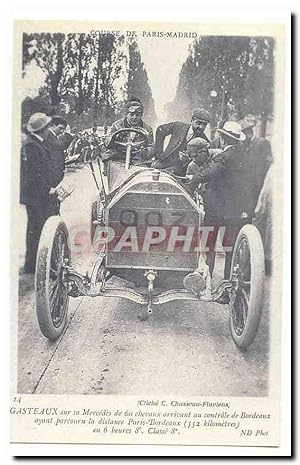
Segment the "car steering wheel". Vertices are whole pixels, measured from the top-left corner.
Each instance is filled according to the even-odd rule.
[[[127,148],[128,146],[135,147],[141,147],[146,144],[147,146],[148,144],[148,138],[147,134],[143,129],[139,128],[122,128],[113,133],[111,137],[110,141],[108,145],[109,147],[112,143],[113,144],[119,145]],[[131,133],[138,134],[143,137],[143,141],[133,141],[133,139],[131,135]],[[127,142],[123,141],[117,140],[117,137],[121,134],[127,134]]]
[[[139,150],[144,146],[148,146],[148,136],[146,132],[141,128],[122,128],[113,133],[109,142],[108,147],[114,144],[122,147],[126,150],[126,154],[125,169],[129,169],[131,158],[131,153],[132,149]],[[127,135],[127,141],[123,141],[117,140],[120,134]],[[143,140],[139,141],[133,141],[135,134],[142,136]]]

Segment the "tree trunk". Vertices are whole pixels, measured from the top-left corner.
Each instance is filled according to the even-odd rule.
[[[80,34],[79,37],[79,46],[78,67],[78,99],[76,109],[77,114],[81,114],[83,110],[83,91],[82,82],[83,78],[82,67],[83,47],[84,38],[84,34]]]
[[[98,118],[99,104],[99,80],[100,76],[101,60],[101,47],[100,34],[98,40],[98,45],[97,64],[96,74],[95,85],[95,95],[94,114],[94,120],[97,120]]]
[[[64,34],[55,34],[54,37],[57,42],[57,57],[56,70],[50,77],[51,87],[50,92],[51,104],[55,106],[59,104],[61,97],[58,90],[59,83],[61,79],[63,71],[63,46]]]

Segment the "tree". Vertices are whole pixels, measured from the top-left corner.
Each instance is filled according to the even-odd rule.
[[[267,122],[273,115],[274,89],[274,38],[254,38],[251,43],[253,51],[252,59],[250,65],[245,85],[244,113],[253,113],[260,116],[261,120],[261,135],[265,138]]]
[[[90,106],[90,100],[92,96],[92,88],[90,68],[93,62],[93,53],[92,46],[93,42],[91,36],[88,34],[78,33],[80,34],[68,34],[64,47],[64,52],[63,56],[64,60],[64,64],[63,75],[60,84],[61,95],[64,103],[68,110],[69,111],[74,111],[79,115]]]
[[[189,54],[182,66],[175,98],[167,107],[170,117],[184,119],[189,118],[193,108],[200,107],[209,108],[218,120],[226,118],[235,119],[240,119],[250,112],[260,115],[266,121],[272,112],[273,88],[273,44],[266,38],[205,36],[195,41],[189,50]]]
[[[127,91],[128,97],[132,96],[136,96],[143,102],[145,118],[149,124],[153,124],[156,120],[156,116],[154,107],[154,103],[146,69],[142,60],[140,51],[138,45],[136,41],[130,40],[128,47],[129,57],[128,70]]]
[[[33,102],[29,95],[23,107],[23,118],[30,113],[30,108],[37,108],[40,101],[41,108],[47,108],[47,100],[56,112],[68,116],[68,120],[79,127],[81,123],[91,125],[94,121],[100,124],[110,124],[119,116],[128,94],[128,77],[127,58],[130,54],[127,43],[123,36],[117,37],[112,34],[98,34],[94,35],[82,33],[62,34],[54,34],[43,33],[39,34],[23,34],[23,77],[30,76],[26,74],[33,63],[40,68],[45,76],[44,83],[40,88],[40,98]],[[138,50],[135,44],[135,50],[129,60],[132,67],[129,71],[130,77],[130,89],[134,92],[142,92],[141,98],[145,101],[147,114],[152,118],[154,114],[154,106],[147,75]]]
[[[94,112],[96,120],[99,116],[103,123],[109,124],[115,119],[118,96],[118,94],[122,95],[120,82],[116,89],[116,83],[118,80],[125,61],[125,56],[122,50],[122,46],[124,41],[124,37],[117,38],[112,34],[104,34],[97,37],[95,44],[95,49],[97,53],[97,66],[95,70],[95,75],[94,98],[95,103]]]
[[[55,34],[45,33],[39,34],[35,33],[31,34],[24,34],[23,39],[23,71],[26,64],[33,60],[45,71],[47,78],[47,83],[49,91],[50,103],[55,106],[59,104],[61,97],[59,93],[59,85],[63,72],[64,63],[63,62],[63,44],[65,35],[61,33],[53,33]]]

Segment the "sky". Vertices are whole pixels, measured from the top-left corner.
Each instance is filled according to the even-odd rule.
[[[22,96],[24,100],[27,97],[34,98],[38,96],[39,92],[39,88],[44,84],[46,76],[40,67],[36,63],[32,62],[27,64],[24,71],[24,75],[22,81]]]
[[[164,111],[164,105],[174,99],[178,82],[180,70],[188,54],[188,48],[193,39],[173,38],[169,40],[165,38],[143,38],[139,37],[138,41],[143,61],[148,74],[148,77],[154,100],[155,109],[159,123],[166,121],[166,115]]]

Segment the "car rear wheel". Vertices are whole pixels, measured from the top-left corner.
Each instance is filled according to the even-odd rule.
[[[36,297],[36,310],[38,322],[42,333],[46,337],[51,340],[57,339],[62,333],[66,324],[69,299],[66,278],[66,264],[70,264],[70,252],[68,246],[68,232],[65,224],[59,216],[52,216],[46,222],[43,228],[39,244],[37,259],[35,283]]]
[[[265,272],[264,271],[264,254],[262,241],[258,229],[252,225],[245,225],[241,229],[236,240],[233,253],[231,267],[231,275],[232,289],[230,297],[230,328],[233,339],[236,345],[242,349],[246,349],[253,341],[255,337],[260,323],[263,299],[264,283]]]

